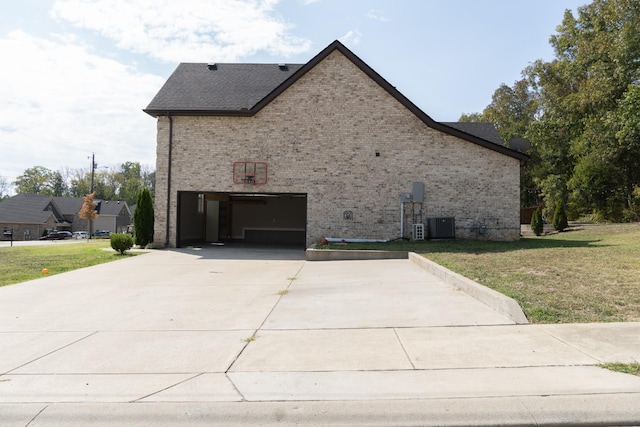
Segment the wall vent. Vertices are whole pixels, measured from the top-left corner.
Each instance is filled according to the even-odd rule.
[[[432,217],[427,219],[428,230],[428,234],[430,239],[451,239],[455,238],[455,217]]]

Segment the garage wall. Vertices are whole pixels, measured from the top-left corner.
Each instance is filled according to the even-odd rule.
[[[203,213],[198,213],[198,194],[192,193],[182,193],[180,196],[180,236],[181,240],[186,241],[192,240],[197,241],[205,240],[204,215]]]
[[[176,237],[176,191],[307,193],[307,245],[326,237],[392,239],[400,236],[400,193],[411,191],[412,182],[423,182],[425,187],[424,203],[411,206],[405,220],[406,230],[410,230],[414,210],[420,211],[423,218],[435,216],[453,216],[456,220],[456,236],[500,240],[519,239],[519,182],[520,164],[518,160],[428,127],[338,51],[334,51],[253,117],[173,116],[173,135],[170,221],[167,221],[167,176],[169,121],[167,117],[158,118],[155,240],[157,244],[174,246]],[[269,179],[266,185],[233,184],[232,163],[241,161],[267,162]],[[473,227],[481,221],[487,233],[479,237]],[[169,229],[169,240],[164,239],[167,225]]]
[[[248,200],[244,203],[241,201],[234,201],[233,206],[232,214],[233,222],[232,237],[235,239],[244,239],[246,230],[303,231],[304,232],[306,225],[306,202],[305,198],[299,197],[291,197],[286,195],[278,198],[270,197],[264,198],[264,200]]]

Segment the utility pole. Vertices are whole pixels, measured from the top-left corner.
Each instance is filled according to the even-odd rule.
[[[91,173],[90,190],[90,194],[93,194],[94,190],[94,178],[96,165],[95,160],[95,154],[93,151],[91,158]],[[92,239],[93,227],[93,219],[89,220],[89,232],[88,239]]]
[[[90,193],[93,193],[94,189],[94,177],[96,164],[95,163],[95,153],[92,153],[92,155],[91,160],[92,158],[91,165],[91,178],[90,189]]]

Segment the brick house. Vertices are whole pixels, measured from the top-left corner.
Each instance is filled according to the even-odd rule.
[[[157,246],[181,247],[192,243],[237,240],[251,242],[288,243],[306,247],[324,238],[389,240],[401,237],[411,238],[425,224],[430,237],[479,238],[497,240],[519,239],[519,166],[528,156],[504,147],[493,125],[480,123],[441,123],[433,120],[337,40],[305,64],[180,64],[144,111],[157,119],[157,165],[154,239]]]
[[[78,214],[83,204],[83,198],[65,197],[53,197],[34,194],[22,193],[7,199],[0,201],[0,231],[13,230],[13,240],[36,240],[42,236],[46,230],[83,231],[89,231],[88,221],[79,218]],[[95,200],[98,215],[93,224],[93,230],[107,230],[111,232],[125,232],[131,224],[132,216],[127,203],[123,201],[117,201]]]

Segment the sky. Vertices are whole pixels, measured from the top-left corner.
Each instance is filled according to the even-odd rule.
[[[548,41],[568,9],[574,13],[589,0],[185,0],[24,0],[2,2],[0,21],[0,179],[10,184],[27,169],[40,165],[52,170],[90,168],[93,153],[98,167],[113,168],[129,160],[155,169],[156,120],[142,111],[180,62],[305,63],[336,39],[340,41],[436,121],[457,121],[462,113],[481,112],[491,101],[492,93],[503,83],[511,85],[521,77],[522,70],[537,59],[552,60],[555,54]]]

